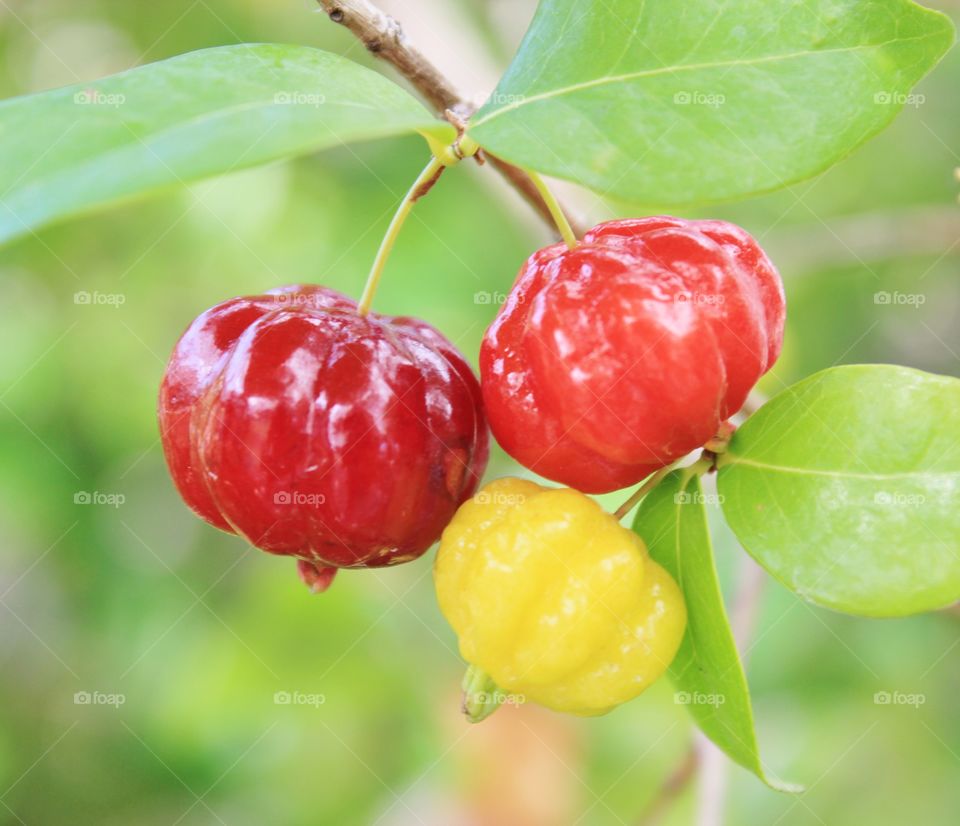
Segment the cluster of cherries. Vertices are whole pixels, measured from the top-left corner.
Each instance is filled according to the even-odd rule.
[[[544,477],[590,494],[631,486],[710,440],[780,354],[785,313],[782,283],[772,264],[749,233],[726,222],[655,217],[606,222],[590,230],[573,250],[561,243],[537,251],[527,262],[482,344],[479,383],[462,354],[432,326],[414,319],[361,312],[353,300],[320,286],[291,286],[218,304],[198,317],[175,346],[160,391],[159,416],[164,452],[177,488],[188,505],[207,522],[271,553],[296,557],[301,577],[315,590],[326,588],[338,568],[379,567],[417,559],[436,541],[460,504],[474,494],[488,459],[488,424],[499,444],[520,463]]]

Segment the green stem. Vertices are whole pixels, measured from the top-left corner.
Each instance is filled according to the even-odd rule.
[[[734,426],[729,422],[724,422],[719,426],[718,431],[714,438],[707,442],[699,458],[694,462],[683,469],[685,472],[684,483],[693,475],[701,475],[708,472],[714,467],[718,467],[725,462],[727,448],[735,430]],[[679,461],[657,471],[651,476],[614,512],[615,519],[620,520],[625,516],[651,491],[658,485],[667,474],[678,467]]]
[[[504,698],[503,694],[487,673],[483,669],[471,664],[466,671],[462,684],[463,695],[462,708],[469,722],[474,723],[480,722],[496,711]]]
[[[578,239],[573,231],[567,218],[559,204],[539,174],[529,169],[525,169],[540,195],[547,206],[563,240],[571,251],[577,247]]]
[[[614,513],[614,517],[619,520],[626,516],[643,498],[659,484],[668,473],[675,469],[677,463],[674,463],[658,470],[643,483]]]
[[[362,316],[366,315],[369,311],[387,260],[401,229],[413,206],[439,177],[445,168],[444,163],[434,157],[417,178],[405,196],[391,222],[379,248],[358,305],[358,313]]]

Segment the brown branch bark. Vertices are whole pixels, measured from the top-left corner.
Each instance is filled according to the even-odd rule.
[[[457,91],[437,68],[407,39],[399,22],[367,0],[317,0],[332,21],[346,27],[377,57],[391,64],[441,116],[448,110],[464,121],[472,114],[472,107]],[[556,231],[549,209],[528,175],[521,169],[489,153],[485,153],[486,157],[511,186],[533,207],[552,229]],[[571,225],[578,237],[584,233],[572,220]]]
[[[655,795],[637,821],[637,826],[657,826],[671,808],[676,799],[684,792],[696,775],[700,759],[699,754],[695,746],[691,746],[681,761],[661,785]]]

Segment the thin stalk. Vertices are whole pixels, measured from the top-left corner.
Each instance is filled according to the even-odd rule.
[[[614,513],[615,518],[619,520],[625,516],[651,491],[661,482],[666,475],[679,467],[679,460],[657,471],[644,482]],[[682,469],[689,475],[702,475],[710,470],[714,461],[712,454],[706,455],[708,451],[703,451],[701,457],[691,464]]]
[[[430,162],[419,175],[402,201],[390,224],[377,253],[358,305],[358,313],[362,316],[366,315],[369,311],[387,260],[401,229],[413,206],[429,189],[438,178],[445,168],[444,164],[436,158],[432,158]]]
[[[657,471],[644,482],[614,513],[614,517],[619,520],[626,516],[647,494],[657,486],[668,473],[675,469],[675,465],[669,465]]]
[[[525,169],[525,171],[532,181],[549,210],[551,216],[556,225],[563,240],[571,251],[577,247],[578,240],[566,216],[558,202],[537,172]]]

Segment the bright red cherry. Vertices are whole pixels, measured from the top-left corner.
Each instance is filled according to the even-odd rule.
[[[199,315],[179,341],[168,364],[160,392],[159,419],[164,450],[174,482],[186,503],[208,522],[269,552],[299,557],[301,578],[317,591],[325,587],[333,576],[325,567],[379,567],[415,559],[433,543],[461,503],[474,492],[487,462],[488,440],[478,382],[460,353],[436,330],[419,320],[359,314],[355,302],[327,288],[291,285],[258,296],[230,299]]]
[[[500,313],[485,335],[480,360],[484,401],[493,434],[508,453],[538,474],[586,492],[606,492],[630,485],[710,440],[720,423],[739,409],[753,385],[776,361],[782,345],[785,308],[781,277],[753,238],[739,227],[720,221],[690,221],[669,217],[609,221],[590,230],[573,251],[561,243],[538,251],[526,262]]]

